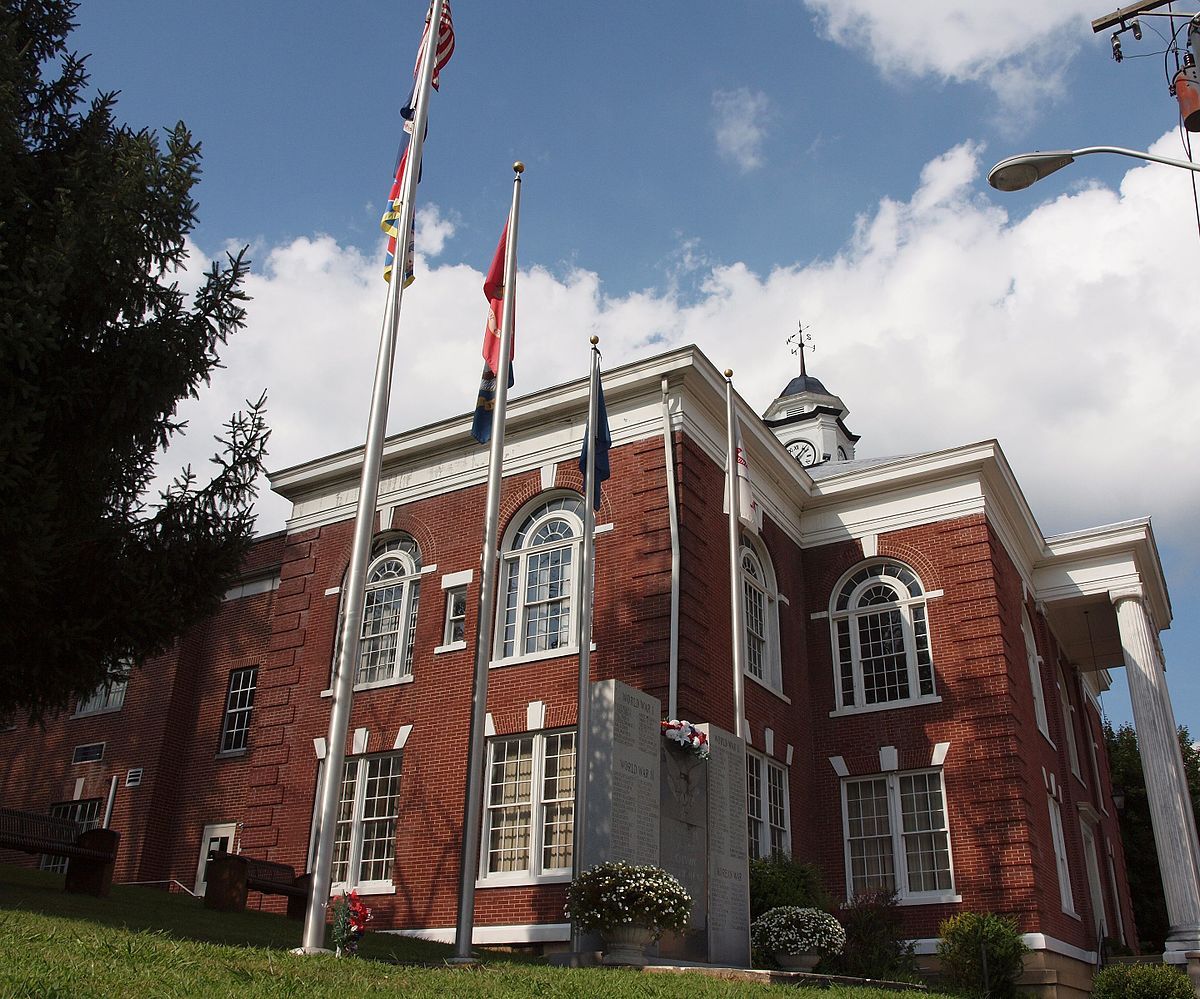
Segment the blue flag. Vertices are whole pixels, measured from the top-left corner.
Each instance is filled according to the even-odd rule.
[[[497,377],[485,363],[483,369],[475,411],[472,424],[471,434],[478,443],[485,444],[489,442],[492,435],[494,410],[496,397]],[[513,369],[510,362],[508,387],[512,388],[514,381]]]
[[[611,477],[609,451],[612,441],[602,384],[597,378],[598,399],[597,404],[598,426],[595,433],[589,426],[583,445],[579,462],[580,469],[586,480],[589,441],[594,438],[596,443],[593,509],[599,509],[602,497],[601,484]]]

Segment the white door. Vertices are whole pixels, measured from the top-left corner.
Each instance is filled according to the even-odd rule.
[[[222,851],[234,852],[233,847],[236,834],[236,823],[206,825],[203,831],[196,875],[195,894],[200,897],[205,894],[207,875],[207,866],[212,854]]]

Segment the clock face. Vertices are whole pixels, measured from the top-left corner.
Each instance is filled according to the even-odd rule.
[[[799,439],[788,444],[787,447],[788,452],[805,467],[811,466],[816,463],[817,455],[815,447],[807,440]]]
[[[848,459],[847,453],[843,447],[839,445],[837,451],[838,460],[844,461]]]

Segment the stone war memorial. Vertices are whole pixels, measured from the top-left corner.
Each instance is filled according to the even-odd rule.
[[[687,933],[665,935],[658,945],[659,957],[734,966],[750,965],[747,827],[744,810],[746,770],[744,743],[712,725],[703,726],[709,736],[710,754],[706,761],[676,748],[660,735],[660,701],[617,680],[592,684],[588,768],[588,819],[584,868],[609,859],[661,866],[679,880],[694,901]]]

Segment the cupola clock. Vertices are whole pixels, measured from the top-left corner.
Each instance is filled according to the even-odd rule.
[[[799,439],[789,443],[786,448],[790,454],[805,467],[809,467],[815,464],[817,460],[817,450],[809,440]]]

